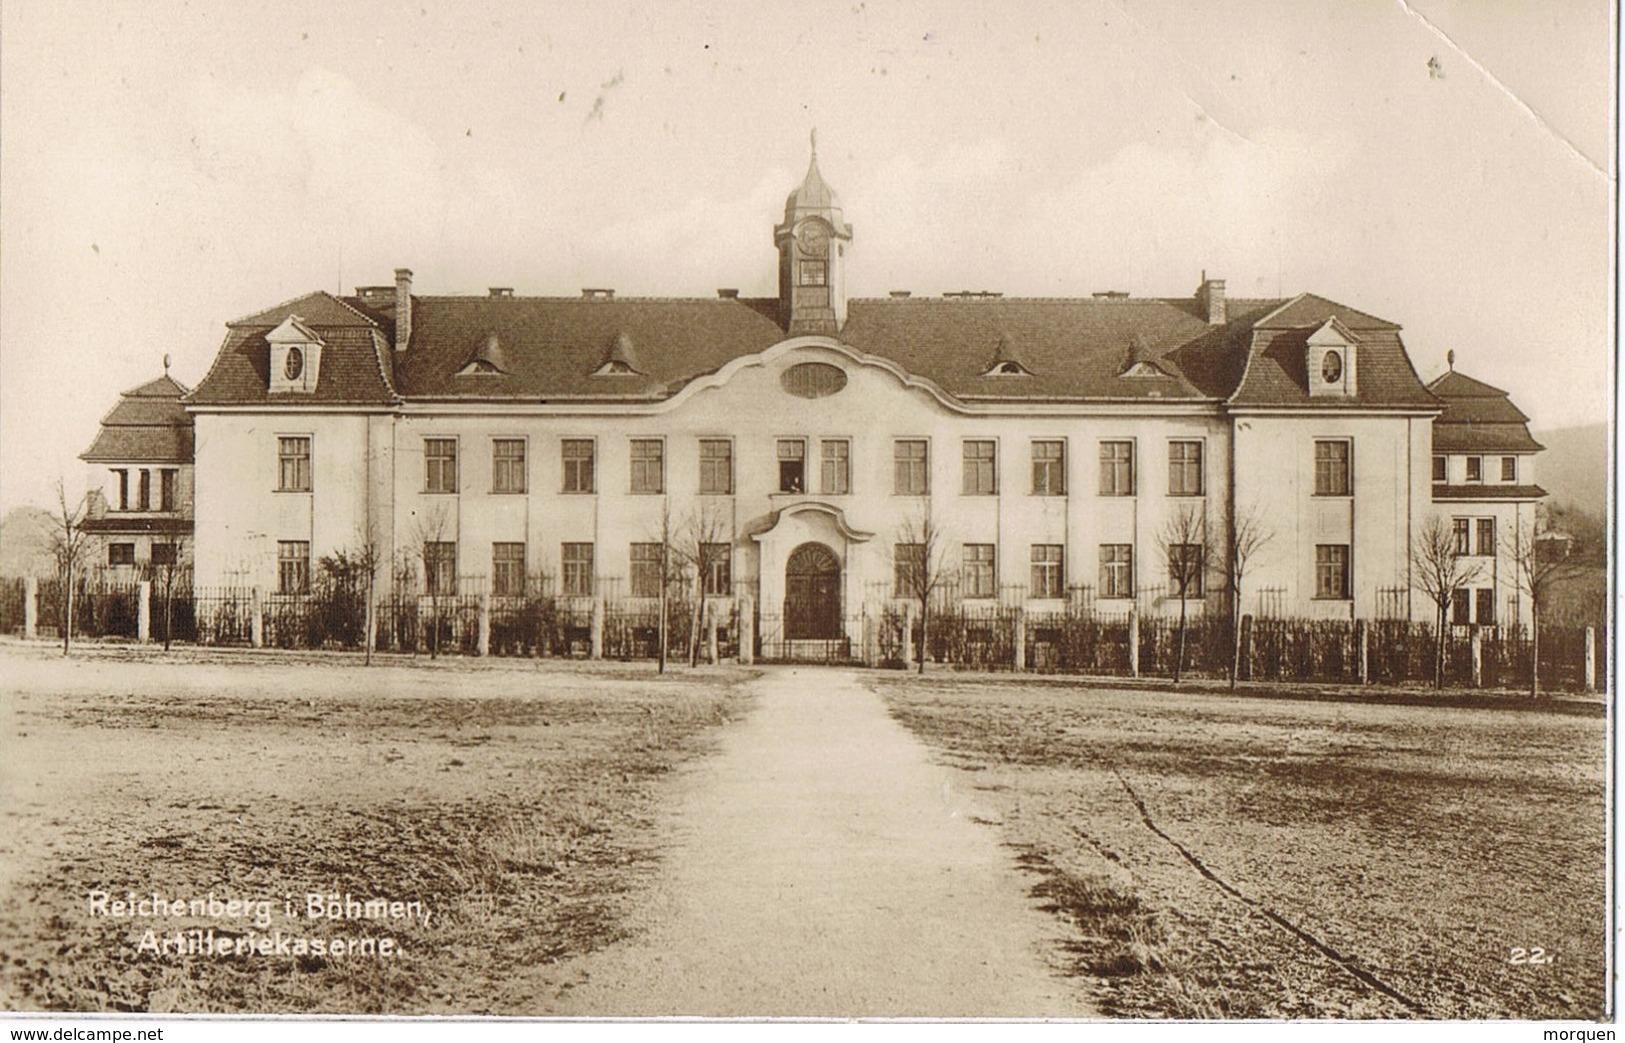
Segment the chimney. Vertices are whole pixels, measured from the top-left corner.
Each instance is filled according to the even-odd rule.
[[[412,329],[412,303],[411,298],[412,270],[398,267],[395,271],[395,324],[396,330],[395,345],[396,351],[404,351],[409,345]]]
[[[894,299],[907,299],[911,297],[912,291],[904,290],[893,290],[889,292],[890,297]]]
[[[717,293],[719,298],[730,300],[739,298],[739,290],[736,288],[718,288]]]
[[[1225,281],[1221,279],[1207,279],[1204,271],[1202,284],[1196,293],[1196,301],[1200,312],[1205,312],[1206,321],[1211,325],[1224,325],[1227,321],[1227,315],[1225,295]]]
[[[513,288],[509,287],[489,287],[488,292],[490,298],[513,298]]]
[[[611,288],[582,288],[582,297],[585,299],[597,299],[606,300],[614,298],[615,291]]]

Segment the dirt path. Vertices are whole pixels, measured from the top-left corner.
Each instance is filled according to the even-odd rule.
[[[888,716],[880,699],[844,672],[786,669],[765,676],[756,712],[725,735],[723,749],[685,778],[664,878],[641,939],[588,960],[582,983],[565,991],[559,1013],[585,1015],[1080,1017],[1093,1014],[1078,982],[1067,983],[1046,964],[1061,927],[1026,898],[1028,886],[992,829],[970,821],[971,800],[950,770],[930,763],[926,749]]]

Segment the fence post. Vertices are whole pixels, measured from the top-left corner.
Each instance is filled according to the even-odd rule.
[[[1025,667],[1026,649],[1026,624],[1024,607],[1018,606],[1015,611],[1013,639],[1014,653],[1012,667],[1017,672],[1023,671]]]
[[[1244,614],[1241,619],[1240,638],[1241,649],[1240,654],[1240,668],[1238,672],[1242,680],[1253,680],[1254,617],[1250,614]]]
[[[603,654],[604,626],[604,604],[601,596],[595,596],[592,602],[589,623],[589,658],[595,660],[601,659]]]
[[[29,576],[25,580],[24,625],[24,638],[31,641],[37,637],[38,625],[38,605],[39,583],[37,577]]]
[[[491,624],[491,615],[490,596],[488,591],[482,591],[479,597],[477,623],[477,655],[485,657],[490,655]]]
[[[264,617],[259,588],[255,586],[252,590],[251,603],[250,628],[251,647],[256,648],[264,648]]]
[[[1470,658],[1470,670],[1471,686],[1475,688],[1482,687],[1482,632],[1479,626],[1475,625],[1470,628],[1469,640]]]
[[[1140,676],[1139,656],[1140,648],[1140,627],[1139,614],[1136,606],[1130,606],[1128,621],[1128,651],[1130,676],[1136,678]]]
[[[1366,621],[1362,619],[1355,622],[1357,669],[1358,684],[1367,685],[1370,679],[1370,640],[1369,627]]]
[[[904,602],[902,643],[901,644],[903,665],[906,670],[913,664],[914,657],[913,634],[913,612],[912,601]]]
[[[754,660],[755,623],[753,598],[743,597],[738,601],[739,629],[737,660],[742,665],[752,665]]]
[[[140,643],[147,643],[152,640],[151,629],[151,581],[141,581],[138,585],[138,600],[137,638]]]
[[[709,665],[717,665],[720,659],[719,650],[717,607],[715,601],[707,601],[706,608],[707,648]]]
[[[1594,627],[1588,626],[1584,629],[1584,662],[1583,675],[1585,692],[1594,692],[1596,688],[1596,632]]]

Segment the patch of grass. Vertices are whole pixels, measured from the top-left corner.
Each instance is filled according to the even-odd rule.
[[[7,662],[0,818],[0,1007],[23,1010],[393,1014],[546,1013],[571,960],[629,935],[632,901],[655,867],[662,840],[656,826],[662,776],[710,748],[715,727],[744,712],[746,673],[724,671],[663,678],[520,667],[459,670],[447,665],[363,669],[356,662],[194,661],[184,665],[92,657],[87,660]],[[275,898],[272,932],[332,938],[394,937],[401,950],[394,958],[153,956],[136,951],[143,932],[213,928],[220,937],[255,929],[248,921],[180,918],[116,920],[91,916],[86,898],[91,889],[182,897]],[[423,902],[429,920],[313,920],[300,915],[307,892]]]
[[[1125,1017],[1411,1017],[1413,1012],[1261,913],[1276,912],[1420,1006],[1424,1017],[1596,1018],[1603,1012],[1605,981],[1605,720],[1554,713],[1239,699],[1149,691],[1118,692],[945,677],[922,680],[873,677],[896,718],[943,753],[945,764],[980,766],[974,782],[997,808],[1005,841],[1045,868],[1040,897],[1077,926],[1079,972],[1101,980],[1103,1009]],[[1162,830],[1255,904],[1238,899],[1199,874],[1169,842],[1146,827],[1118,778],[1129,780]],[[1512,949],[1531,945],[1560,953],[1556,963],[1540,966],[1510,963]]]

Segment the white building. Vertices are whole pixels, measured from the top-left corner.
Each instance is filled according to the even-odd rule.
[[[1243,584],[1245,610],[1335,619],[1411,613],[1409,544],[1438,496],[1476,517],[1533,502],[1532,441],[1504,447],[1517,464],[1472,486],[1489,501],[1461,499],[1466,453],[1491,453],[1473,441],[1436,447],[1436,421],[1456,384],[1423,386],[1393,323],[1311,294],[1265,300],[1227,298],[1223,280],[1205,279],[1190,299],[1138,299],[1119,292],[1067,299],[1012,299],[988,292],[849,300],[845,275],[857,239],[814,159],[772,234],[780,256],[778,298],[630,299],[592,288],[573,298],[416,295],[410,270],[344,299],[318,291],[232,322],[211,370],[185,400],[196,426],[196,581],[297,593],[321,555],[371,542],[389,562],[423,557],[440,589],[480,576],[499,597],[540,572],[567,598],[647,596],[663,527],[705,519],[722,551],[705,580],[715,594],[747,596],[762,616],[763,640],[855,640],[858,614],[890,596],[910,532],[930,520],[962,599],[1057,611],[1072,597],[1103,611],[1165,611],[1173,602],[1163,531],[1186,511],[1221,535],[1234,512],[1258,517],[1271,534]]]

